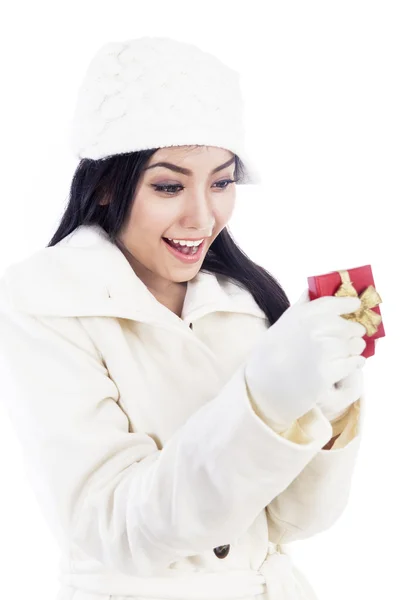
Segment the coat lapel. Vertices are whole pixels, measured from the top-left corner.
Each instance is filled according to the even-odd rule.
[[[125,256],[116,245],[111,242],[106,232],[98,225],[82,225],[54,246],[41,249],[26,259],[7,267],[4,276],[10,299],[16,309],[30,314],[62,316],[106,316],[130,319],[162,325],[168,323],[181,325],[195,320],[211,312],[220,311],[234,312],[253,315],[264,319],[268,319],[250,293],[224,278],[199,271],[188,283],[181,319],[157,300],[133,270]]]

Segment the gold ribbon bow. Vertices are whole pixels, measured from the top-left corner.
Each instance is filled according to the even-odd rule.
[[[381,303],[383,301],[373,285],[369,285],[359,296],[351,281],[347,270],[339,270],[338,272],[341,277],[342,283],[334,295],[340,297],[348,296],[359,297],[361,301],[361,307],[354,312],[342,315],[343,318],[361,323],[366,329],[366,335],[371,336],[377,331],[378,327],[382,320],[382,316],[370,309]]]

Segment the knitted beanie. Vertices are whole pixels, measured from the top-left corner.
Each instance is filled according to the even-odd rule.
[[[71,124],[71,142],[73,153],[78,159],[85,158],[98,159],[112,155],[147,149],[186,145],[204,145],[225,148],[238,155],[245,167],[244,179],[237,183],[250,184],[260,184],[260,176],[245,150],[243,116],[243,101],[238,72],[226,65],[213,55],[189,43],[174,40],[170,38],[146,36],[122,42],[110,42],[102,46],[91,60],[79,89],[75,110]]]

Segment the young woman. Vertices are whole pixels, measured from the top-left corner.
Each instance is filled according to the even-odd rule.
[[[243,149],[240,90],[236,73],[214,57],[193,46],[165,38],[142,38],[104,46],[92,61],[81,89],[73,125],[73,147],[80,160],[72,182],[69,203],[50,244],[26,259],[9,266],[0,282],[0,361],[6,406],[24,449],[27,470],[44,516],[62,549],[59,600],[101,600],[105,598],[218,599],[310,600],[316,597],[311,586],[292,561],[285,545],[328,529],[345,509],[360,441],[364,326],[341,317],[360,306],[355,298],[323,298],[310,302],[306,292],[292,307],[277,280],[247,257],[230,236],[228,225],[235,206],[235,185],[257,182],[257,175]]]

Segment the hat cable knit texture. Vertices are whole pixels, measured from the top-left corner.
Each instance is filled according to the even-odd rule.
[[[191,44],[164,37],[153,37],[148,36],[122,42],[110,42],[102,46],[91,60],[79,90],[75,110],[71,124],[71,145],[76,158],[100,159],[112,155],[154,148],[185,145],[204,145],[225,148],[237,154],[245,166],[244,184],[260,184],[259,173],[247,154],[245,147],[243,117],[243,101],[238,72],[226,65],[213,55]]]

